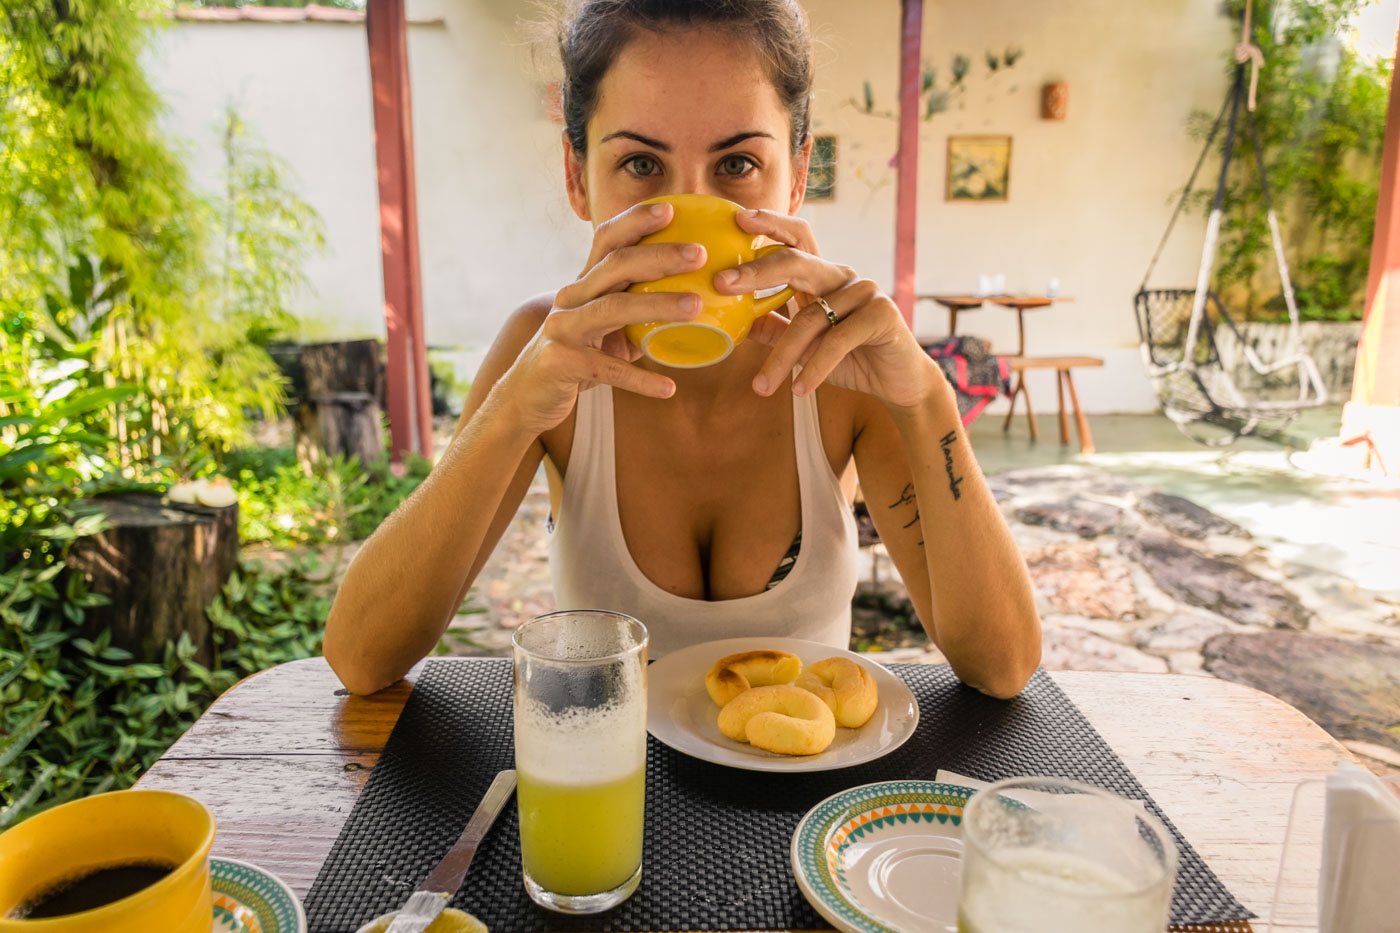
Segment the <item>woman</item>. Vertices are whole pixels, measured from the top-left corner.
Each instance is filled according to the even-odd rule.
[[[805,16],[793,0],[583,0],[559,29],[563,63],[565,184],[574,212],[594,227],[591,253],[579,279],[516,309],[481,367],[450,445],[430,476],[364,545],[345,576],[327,624],[325,655],[347,688],[370,693],[397,680],[434,646],[513,515],[542,461],[551,482],[551,566],[561,608],[609,608],[637,616],[649,627],[653,658],[687,644],[743,634],[804,637],[846,647],[856,572],[855,526],[838,480],[853,459],[873,518],[930,637],[966,684],[999,698],[1019,693],[1040,660],[1040,630],[1026,568],[972,456],[951,388],[876,283],[821,257],[811,228],[794,214],[802,203],[809,152],[810,44]],[[739,226],[793,247],[715,276],[719,291],[737,294],[791,284],[798,293],[784,314],[768,315],[723,363],[699,370],[671,370],[640,357],[620,332],[629,323],[690,320],[700,311],[694,294],[629,294],[626,285],[697,268],[705,261],[699,244],[637,244],[670,221],[672,207],[639,202],[676,192],[712,194],[744,205]]]

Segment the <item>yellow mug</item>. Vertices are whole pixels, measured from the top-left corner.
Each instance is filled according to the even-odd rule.
[[[675,368],[699,368],[725,360],[736,345],[746,338],[755,320],[784,305],[795,294],[791,286],[758,300],[753,294],[727,295],[716,292],[713,281],[715,274],[787,247],[783,244],[758,245],[764,237],[742,231],[734,217],[745,208],[725,199],[707,195],[685,194],[654,198],[641,203],[672,203],[674,217],[664,229],[640,239],[640,243],[700,243],[706,250],[706,262],[700,269],[630,286],[628,291],[640,293],[667,292],[691,292],[700,295],[704,309],[693,321],[636,324],[625,327],[627,338],[653,361]]]
[[[80,799],[37,814],[0,835],[0,933],[210,933],[212,911],[209,854],[215,834],[215,820],[206,806],[185,795],[155,790],[121,790]],[[103,868],[140,863],[161,863],[175,866],[168,875],[130,895],[93,909],[43,919],[17,919],[11,915],[45,893]]]

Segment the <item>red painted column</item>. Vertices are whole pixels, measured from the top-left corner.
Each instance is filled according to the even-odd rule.
[[[1400,88],[1392,74],[1382,168],[1362,334],[1358,347],[1352,396],[1343,413],[1342,440],[1364,443],[1369,456],[1377,457],[1391,475],[1400,475]]]
[[[366,13],[379,196],[387,359],[387,399],[393,460],[401,463],[406,452],[432,453],[431,407],[421,304],[421,289],[416,222],[416,201],[404,0],[368,0]]]
[[[900,71],[899,144],[897,159],[895,254],[895,278],[894,299],[908,324],[912,327],[916,285],[917,186],[919,112],[919,97],[921,77],[921,51],[923,0],[901,0],[901,15],[902,21]]]

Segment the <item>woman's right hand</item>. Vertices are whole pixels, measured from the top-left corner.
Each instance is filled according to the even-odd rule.
[[[671,379],[633,365],[641,354],[626,338],[622,328],[631,324],[693,320],[703,310],[700,297],[692,293],[627,293],[627,286],[701,268],[706,259],[700,244],[662,243],[641,245],[636,241],[669,225],[673,208],[665,203],[637,205],[598,225],[585,269],[576,281],[559,290],[545,323],[496,387],[525,428],[535,435],[551,429],[568,417],[580,392],[601,383],[653,398],[669,398],[676,389]]]

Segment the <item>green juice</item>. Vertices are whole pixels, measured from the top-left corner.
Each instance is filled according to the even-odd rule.
[[[535,779],[520,770],[517,788],[522,856],[525,872],[537,883],[551,893],[573,896],[597,894],[611,890],[625,883],[639,867],[642,854],[645,766],[622,779],[592,784],[559,784]]]

